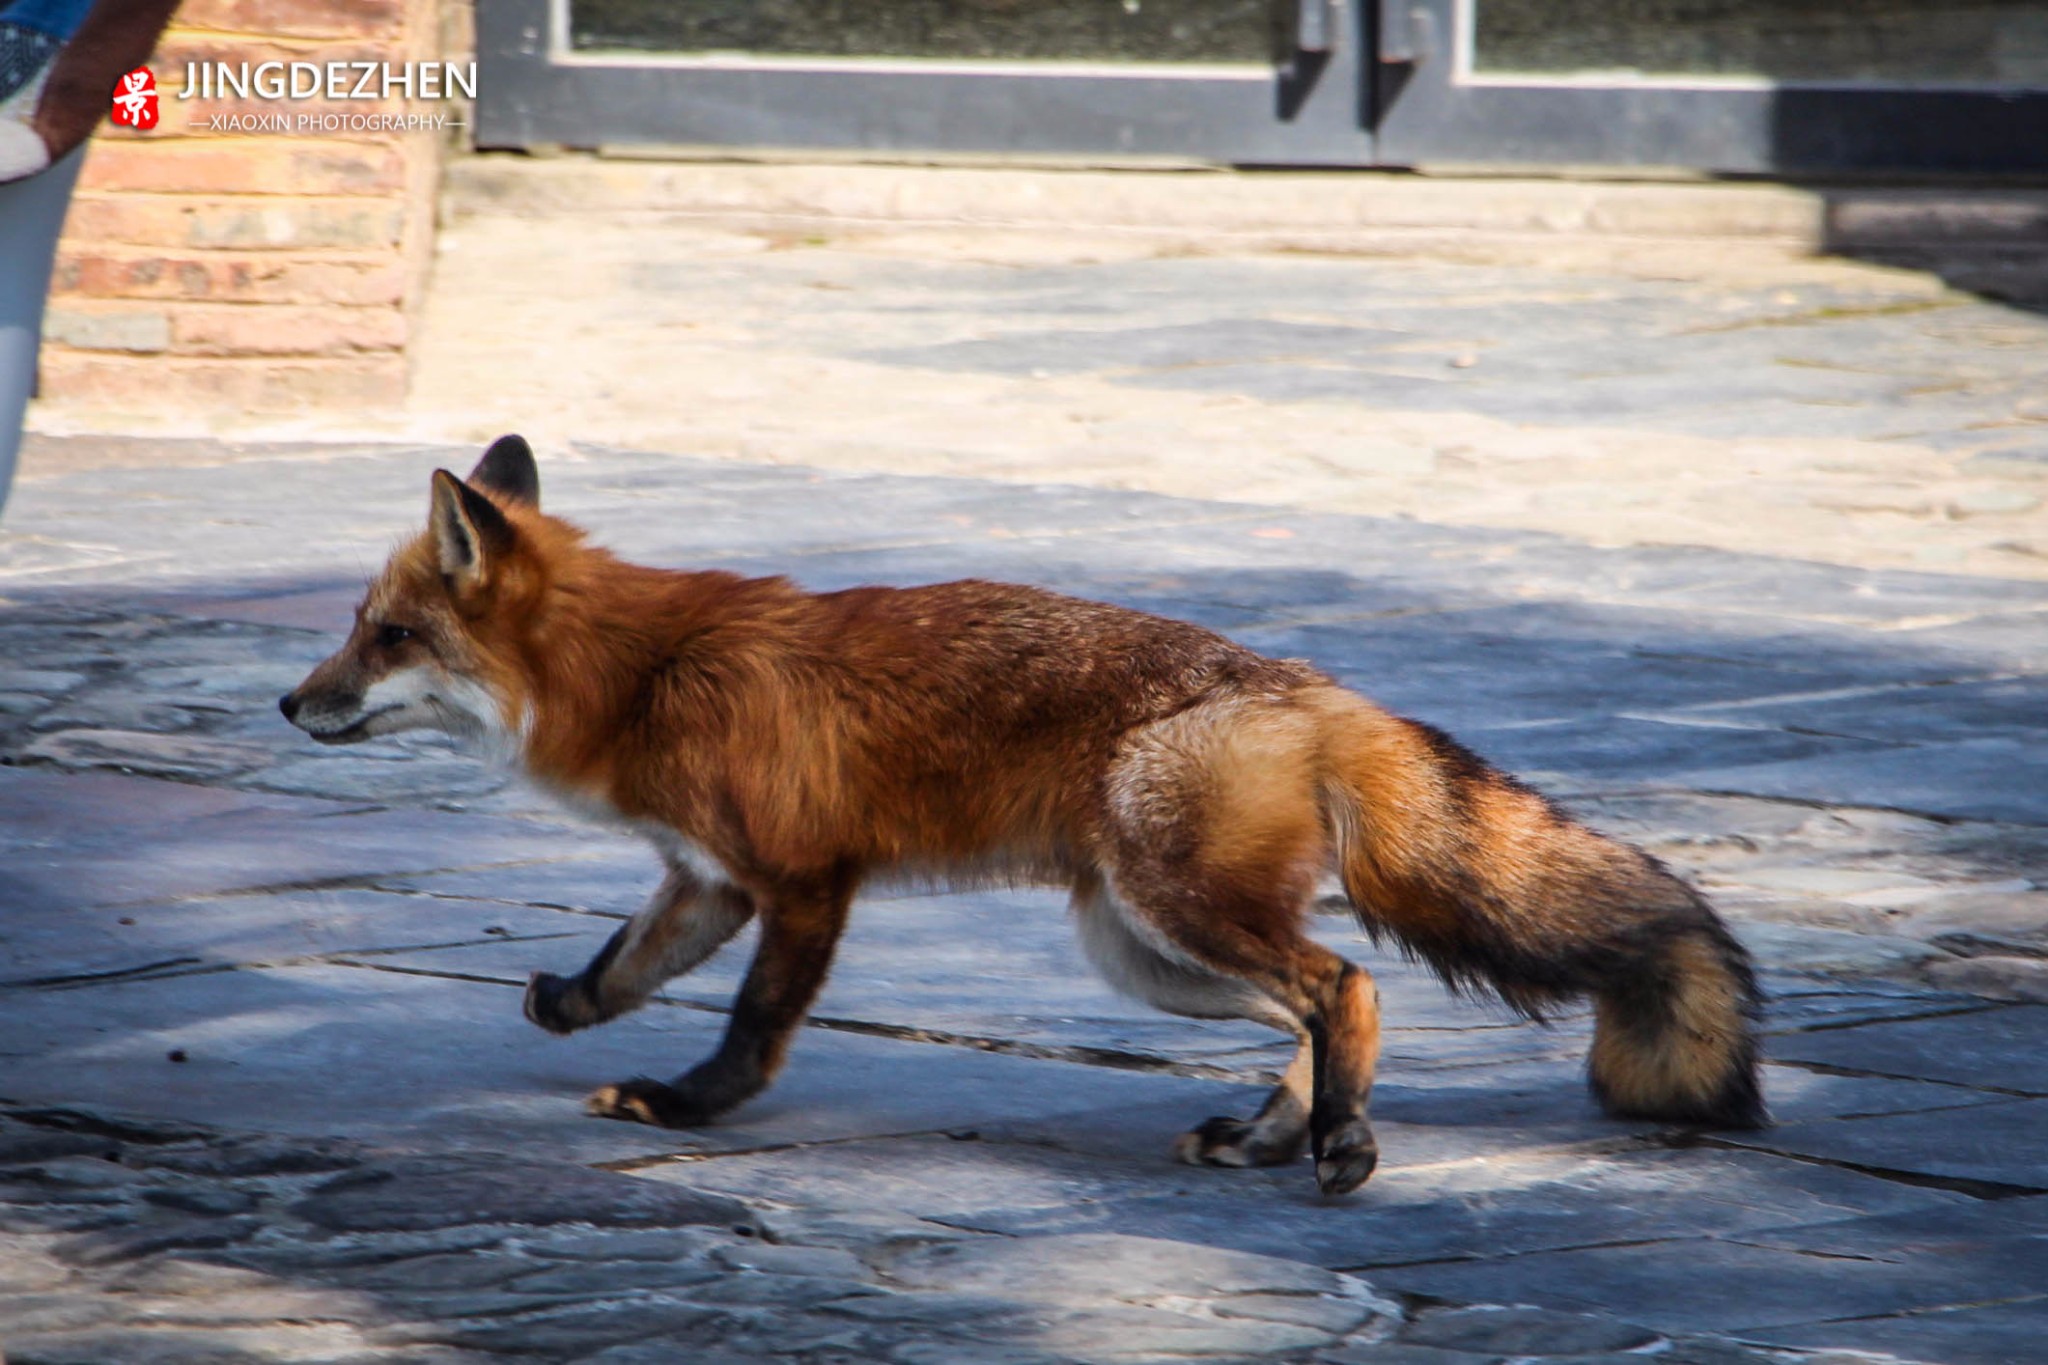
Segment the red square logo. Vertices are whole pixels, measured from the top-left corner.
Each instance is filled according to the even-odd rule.
[[[116,125],[144,130],[154,128],[159,120],[158,92],[151,70],[146,67],[139,67],[119,78],[112,95],[111,121]]]

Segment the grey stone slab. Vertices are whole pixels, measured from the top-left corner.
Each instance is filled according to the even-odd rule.
[[[2048,1341],[2048,1295],[2014,1303],[1963,1307],[1923,1313],[1876,1315],[1865,1319],[1800,1326],[1769,1328],[1745,1334],[1759,1342],[1808,1350],[1835,1350],[1873,1353],[1879,1358],[1942,1365],[2015,1365],[2039,1359],[2044,1341]]]
[[[1199,367],[1112,375],[1114,383],[1245,395],[1270,403],[1334,403],[1413,410],[1474,412],[1517,422],[1627,425],[1724,438],[1879,435],[1896,425],[1886,410],[1901,386],[1895,379],[1835,373],[1817,379],[1761,364],[1722,368],[1711,395],[1702,391],[1697,374],[1645,372],[1625,364],[1619,374],[1573,374],[1563,382],[1538,382],[1533,374],[1516,383],[1497,383],[1492,374],[1512,364],[1494,354],[1476,368],[1463,371],[1391,364],[1309,366],[1281,361],[1227,360]],[[1798,396],[1825,389],[1833,401],[1803,404]]]
[[[1739,1239],[1749,1244],[1898,1261],[1952,1247],[2048,1236],[2048,1195],[1944,1204],[1918,1210],[1822,1223],[1798,1223],[1743,1232]]]
[[[1947,1272],[1936,1262],[1907,1265],[1828,1257],[1709,1241],[1682,1240],[1645,1245],[1575,1249],[1461,1263],[1378,1268],[1371,1275],[1378,1287],[1468,1302],[1537,1302],[1550,1307],[1606,1312],[1666,1332],[1721,1332],[1747,1336],[1759,1330],[1982,1301],[1985,1285],[1971,1272]]]
[[[662,869],[650,846],[628,844],[602,856],[507,866],[375,878],[379,888],[464,899],[478,899],[597,912],[625,916],[638,912],[661,881]]]
[[[1743,660],[1644,653],[1630,637],[1630,622],[1583,608],[1530,605],[1405,618],[1351,630],[1340,625],[1260,628],[1239,633],[1244,642],[1273,655],[1308,658],[1386,705],[1454,729],[1564,721],[1826,689],[1856,683],[1860,678],[1830,659],[1808,665],[1793,656],[1772,667]]]
[[[1111,1296],[1129,1301],[1259,1294],[1316,1295],[1344,1294],[1349,1284],[1342,1276],[1296,1261],[1115,1234],[1071,1234],[1021,1240],[983,1239],[956,1241],[912,1249],[886,1262],[891,1277],[911,1287],[939,1288],[1053,1302],[1088,1302]]]
[[[0,920],[0,989],[40,980],[118,976],[146,970],[190,970],[211,966],[282,962],[306,957],[353,953],[382,954],[460,942],[607,932],[610,923],[527,906],[338,889],[186,900],[175,903],[63,909],[18,908]]]
[[[133,697],[95,697],[85,706],[61,705],[36,718],[29,730],[70,750],[70,756],[56,765],[72,769],[133,766],[121,752],[134,744],[115,742],[110,752],[123,758],[120,764],[103,761],[110,751],[103,747],[99,754],[80,753],[76,741],[81,734],[96,736],[143,731],[159,737],[174,737],[180,732],[212,727],[226,709],[225,704],[210,699],[176,704],[162,704]],[[20,757],[33,760],[43,755],[39,740],[22,748]],[[175,766],[151,775],[179,776]],[[240,766],[231,762],[223,765],[223,771],[231,774]],[[171,757],[145,751],[148,760]],[[220,752],[231,755],[236,746],[229,744]],[[87,759],[83,762],[70,761],[71,757]],[[267,761],[267,754],[260,754],[259,761]]]
[[[139,604],[148,609],[211,620],[232,621],[320,632],[330,638],[346,630],[365,590],[359,575],[320,582],[295,581],[267,591],[246,586],[233,593],[189,593],[142,598]]]
[[[520,1161],[454,1155],[385,1157],[322,1182],[292,1209],[295,1215],[321,1228],[344,1233],[415,1231],[471,1224],[510,1223],[543,1227],[566,1223],[625,1228],[707,1225],[758,1232],[756,1222],[745,1206],[732,1199],[559,1162]]]
[[[1890,638],[1867,641],[1863,651],[1873,658],[1905,659],[1916,651],[1946,656],[1951,664],[1974,653],[1963,636],[1923,625],[1931,618],[1964,618],[2004,612],[2035,612],[2048,604],[2048,589],[2036,582],[1854,568],[1787,558],[1737,554],[1696,547],[1641,547],[1611,552],[1599,577],[1571,596],[1679,611],[1729,613],[1733,625],[1745,618],[1787,618],[1831,626],[1883,627]],[[1530,566],[1554,555],[1564,575],[1601,561],[1569,541],[1553,539],[1533,544],[1521,557]],[[1843,637],[1823,630],[1815,644],[1838,649]],[[1719,635],[1713,624],[1689,617],[1687,625]]]
[[[1622,1321],[1587,1315],[1564,1314],[1537,1309],[1485,1306],[1442,1310],[1426,1314],[1402,1328],[1401,1339],[1404,1343],[1510,1356],[1550,1356],[1626,1352],[1657,1344],[1660,1335]]]
[[[1182,1234],[1124,1224],[1120,1210],[1130,1201],[1154,1198],[1216,1217],[1217,1225],[1275,1217],[1290,1225],[1249,1249],[1270,1254],[1287,1231],[1300,1232],[1304,1211],[1321,1207],[1307,1163],[1277,1169],[1242,1171],[1187,1167],[1170,1160],[1171,1140],[1203,1114],[1180,1103],[1127,1110],[1121,1144],[1107,1152],[1076,1153],[1054,1144],[1002,1141],[987,1124],[950,1130],[951,1134],[812,1146],[788,1152],[740,1152],[646,1170],[645,1178],[677,1181],[746,1198],[792,1204],[868,1221],[881,1214],[900,1227],[922,1218],[985,1232],[1004,1230],[980,1225],[1009,1211],[1064,1222],[1052,1230],[1142,1232],[1188,1239]],[[1216,1245],[1245,1247],[1250,1230],[1221,1236]]]
[[[2048,711],[2048,680],[2025,677],[1929,686],[1906,686],[1849,695],[1798,700],[1777,700],[1716,710],[1715,717],[1726,721],[1759,724],[1888,742],[1939,743],[1984,738],[2037,739]]]
[[[1701,790],[1749,794],[1827,804],[1888,808],[1949,818],[2048,825],[2048,762],[2036,744],[2001,737],[1858,753],[1840,753],[1799,761],[1689,772],[1684,782]]]
[[[1195,1196],[1142,1193],[1083,1207],[995,1208],[935,1215],[953,1225],[1018,1235],[1103,1226],[1316,1260],[1325,1265],[1364,1269],[1520,1254],[1609,1243],[1740,1235],[1741,1229],[1783,1218],[1788,1210],[1825,1219],[1844,1207],[1909,1208],[1946,1197],[1864,1176],[1782,1162],[1723,1162],[1701,1155],[1597,1150],[1578,1155],[1538,1150],[1386,1168],[1339,1211],[1318,1213],[1283,1186],[1273,1191],[1264,1210],[1257,1207],[1259,1191],[1230,1188]]]
[[[2043,1123],[2048,1121],[2048,1100],[2037,1099],[1978,1105],[1960,1112],[1943,1111],[1885,1115],[1842,1121],[1791,1124],[1756,1134],[1732,1134],[1729,1140],[1754,1148],[1853,1164],[1862,1168],[2041,1191],[2048,1190],[2048,1148],[2039,1141]]]
[[[61,840],[134,840],[142,832],[168,821],[291,809],[293,803],[201,787],[98,774],[72,776],[0,768],[0,835],[19,848],[51,847]],[[301,810],[327,809],[310,804]]]
[[[209,781],[235,776],[270,761],[273,750],[253,744],[128,729],[100,728],[64,728],[45,733],[21,749],[22,758],[70,771],[105,770],[186,781]]]
[[[1946,956],[1944,950],[1908,937],[1883,934],[1864,934],[1797,923],[1789,924],[1757,919],[1735,920],[1733,930],[1761,967],[1777,972],[1815,973],[1846,977],[1906,974],[1928,962]]]
[[[1316,1365],[1504,1365],[1505,1357],[1388,1342],[1390,1343],[1351,1344],[1315,1354]]]
[[[1501,766],[1520,773],[1554,773],[1614,780],[1684,783],[1689,770],[1770,764],[1835,755],[1890,751],[1897,746],[1874,740],[1759,727],[1753,728],[1721,724],[1692,724],[1627,716],[1513,728],[1468,730],[1460,738]]]
[[[913,368],[1008,374],[1112,372],[1172,370],[1279,359],[1322,362],[1358,360],[1408,338],[1405,332],[1353,326],[1288,322],[1262,318],[1226,317],[1187,323],[1133,328],[1033,330],[921,347],[867,352],[862,358]]]
[[[1955,1110],[2005,1102],[2009,1097],[1960,1086],[1873,1077],[1833,1074],[1790,1065],[1767,1065],[1764,1074],[1764,1090],[1767,1104],[1777,1123],[1789,1125],[1824,1119],[1863,1118],[1902,1113]]]
[[[737,552],[801,555],[827,549],[917,543],[1002,543],[1018,537],[1127,526],[1146,518],[1211,520],[1237,510],[1228,505],[1054,483],[999,486],[984,480],[872,475],[817,469],[788,470],[767,489],[739,465],[687,456],[606,450],[603,468],[577,476],[568,465],[549,470],[549,503],[563,515],[602,527],[604,542],[630,554],[653,556],[658,562],[685,563]],[[772,496],[777,515],[763,518],[761,508]]]
[[[1766,996],[1765,1032],[1786,1033],[1839,1028],[1855,1024],[1960,1013],[1983,1008],[1977,997],[1894,981],[1861,980],[1848,982],[1820,979],[1807,974],[1776,970],[1764,963],[1759,977]]]
[[[1989,664],[2036,673],[2048,667],[2048,620],[2037,605],[2031,609],[1997,610],[1987,608],[1963,621],[1945,625],[1924,627],[1904,635],[1899,643],[1926,649],[1940,649],[1973,657]]]
[[[468,758],[427,754],[409,754],[390,758],[328,753],[272,762],[244,778],[241,784],[262,790],[327,799],[409,805],[467,802],[502,789],[508,776]]]
[[[0,886],[0,905],[11,910],[154,902],[174,897],[593,853],[620,846],[616,837],[527,822],[419,812],[376,811],[281,796],[218,793],[197,786],[104,774],[68,775],[0,768],[0,849],[13,875]]]
[[[999,542],[988,546],[945,544],[813,553],[784,560],[793,578],[810,589],[824,591],[871,583],[915,584],[973,576],[1024,581],[1074,596],[1103,600],[1229,632],[1275,621],[1340,619],[1434,609],[1437,595],[1421,593],[1413,582],[1381,580],[1368,570],[1334,571],[1299,554],[1294,565],[1255,552],[1266,545],[1258,536],[1286,529],[1289,518],[1277,511],[1250,511],[1163,528],[1147,521],[1094,533]],[[764,566],[734,560],[732,568],[760,573]]]
[[[986,1127],[974,1141],[934,1137],[845,1144],[777,1154],[737,1154],[671,1168],[676,1180],[741,1196],[923,1217],[954,1227],[1019,1236],[1095,1231],[1123,1232],[1310,1260],[1331,1267],[1363,1267],[1508,1254],[1623,1240],[1734,1234],[1796,1218],[1834,1222],[1858,1212],[1966,1207],[1964,1195],[1897,1184],[1851,1172],[1739,1152],[1595,1150],[1559,1153],[1532,1136],[1527,1150],[1429,1142],[1436,1130],[1389,1123],[1381,1135],[1386,1163],[1357,1196],[1336,1203],[1317,1197],[1305,1165],[1249,1172],[1175,1166],[1165,1155],[1172,1134],[1194,1115],[1151,1105],[1120,1114],[1121,1129],[1077,1153],[1058,1138],[1071,1115],[1034,1128],[1031,1142],[1010,1141],[1009,1125]]]
[[[1426,1070],[1382,1068],[1373,1099],[1374,1115],[1413,1124],[1458,1123],[1479,1114],[1497,1122],[1560,1124],[1587,1119],[1598,1112],[1586,1087],[1584,1053],[1554,1059]],[[1765,1065],[1762,1084],[1768,1107],[1779,1122],[1955,1109],[2007,1101],[2011,1097],[1955,1085],[1827,1073],[1793,1065]]]
[[[26,992],[12,1001],[5,1057],[10,1099],[127,1111],[219,1126],[486,1150],[517,1148],[569,1160],[611,1160],[654,1153],[703,1152],[990,1125],[1003,1119],[1130,1103],[1137,1096],[1193,1114],[1254,1107],[1261,1092],[1253,1088],[809,1029],[798,1037],[786,1072],[769,1092],[713,1128],[676,1132],[583,1117],[580,1099],[598,1085],[639,1074],[673,1075],[715,1046],[723,1020],[694,1011],[655,1008],[564,1040],[542,1034],[520,1016],[518,991],[497,985],[341,966],[303,966],[111,983],[93,988],[91,1030],[78,1030],[79,992]],[[187,1054],[182,1065],[165,1061],[171,1048]]]
[[[1380,1145],[1380,1170],[1490,1157],[1537,1148],[1614,1142],[1649,1131],[1654,1125],[1609,1119],[1588,1101],[1576,1057],[1551,1064],[1555,1083],[1503,1090],[1480,1084],[1466,1090],[1455,1082],[1491,1068],[1446,1068],[1440,1072],[1383,1069],[1383,1083],[1375,1085],[1372,1118]],[[1058,1115],[1029,1115],[1007,1119],[984,1129],[986,1135],[1008,1140],[1054,1144],[1072,1151],[1111,1156],[1126,1151],[1132,1124],[1142,1121],[1171,1136],[1210,1114],[1192,1115],[1177,1104],[1159,1105],[1134,1094],[1129,1104],[1076,1110]],[[1241,1115],[1250,1111],[1223,1109],[1209,1112]]]
[[[1583,1058],[1591,1037],[1590,1022],[1584,1017],[1568,1016],[1550,1026],[1531,1024],[1489,1027],[1477,1026],[1479,1021],[1465,1027],[1385,1028],[1382,1037],[1382,1058],[1389,1078],[1443,1067],[1453,1071],[1520,1061],[1541,1061],[1574,1063]]]
[[[1913,1020],[1873,1023],[1774,1039],[1770,1049],[1777,1058],[1882,1075],[1915,1077],[2001,1091],[2048,1094],[2048,1057],[2042,1056],[2041,1039],[2048,1036],[2048,1006],[2018,1005]]]
[[[1358,1197],[1322,1202],[1304,1164],[1263,1172],[1195,1170],[1165,1159],[1172,1137],[1208,1113],[1247,1113],[1262,1091],[1160,1073],[1169,1064],[1254,1076],[1286,1056],[1264,1031],[1170,1019],[1105,992],[1074,950],[1058,895],[884,896],[861,906],[820,1019],[873,1032],[921,1031],[1116,1062],[1125,1070],[809,1028],[778,1088],[716,1129],[677,1135],[581,1118],[576,1100],[595,1083],[687,1066],[715,1042],[746,943],[674,988],[678,1002],[563,1043],[519,1021],[515,986],[533,966],[574,970],[617,921],[543,907],[631,911],[656,880],[644,850],[516,818],[466,821],[102,778],[0,772],[0,864],[36,874],[0,887],[0,953],[119,968],[158,951],[225,963],[305,945],[358,963],[13,993],[0,1070],[42,1102],[159,1108],[165,1117],[411,1144],[607,1160],[682,1155],[662,1176],[791,1205],[781,1226],[934,1234],[1137,1232],[1343,1267],[1500,1258],[1499,1302],[1624,1290],[1670,1308],[1743,1301],[1777,1261],[1715,1262],[1714,1236],[1788,1265],[1786,1296],[1810,1261],[1846,1277],[1890,1237],[1936,1262],[1878,1261],[1939,1287],[1938,1247],[1996,1248],[2030,1275],[2033,1234],[1977,1225],[1967,1196],[1829,1163],[2028,1160],[2038,1115],[1993,1091],[2039,1048],[1870,1035],[1958,1005],[1952,997],[1773,977],[1773,1048],[1851,1047],[1851,1059],[1771,1067],[1766,1085],[1802,1160],[1750,1150],[1640,1148],[1648,1127],[1601,1119],[1583,1091],[1584,1014],[1545,1031],[1448,998],[1424,972],[1367,951],[1344,919],[1317,920],[1317,933],[1379,974],[1388,1026],[1376,1115],[1387,1164]],[[1402,708],[1458,726],[1496,759],[1600,781],[1804,763],[1902,739],[1945,781],[1943,743],[1960,738],[2031,739],[2029,679],[1932,687],[2039,656],[2042,587],[1927,575],[1881,575],[1703,551],[1597,551],[1552,537],[961,480],[902,480],[598,451],[550,476],[550,499],[637,556],[786,572],[821,587],[994,573],[1187,617],[1325,665]],[[363,549],[418,526],[426,468],[473,455],[415,449],[321,467],[65,476],[43,528],[85,538],[131,508],[162,524],[115,561],[37,577],[95,611],[7,608],[0,656],[71,683],[65,726],[170,731],[274,754],[254,780],[384,805],[478,798],[508,818],[540,809],[519,792],[464,787],[472,771],[433,750],[306,750],[266,708],[344,620]],[[1353,366],[1352,391],[1437,389],[1488,413],[1573,413],[1591,398],[1668,414],[1672,430],[1729,421],[1673,386],[1717,366],[1762,409],[1755,429],[1810,430],[1816,412],[1788,413],[1760,341],[1687,341],[1689,362],[1543,394],[1578,364],[1610,365],[1683,313],[1646,286],[1600,323],[1499,350],[1461,377],[1347,351],[1363,328],[1447,336],[1475,317],[1388,269],[1374,298],[1346,297],[1322,268],[1214,272],[1200,262],[1134,266],[1130,288],[1216,287],[1182,313],[1133,321],[1101,271],[1057,270],[972,288],[1022,309],[1157,329],[1150,359],[1259,358],[1283,343]],[[1868,834],[1975,874],[2029,875],[2011,831],[1972,825],[1987,843],[1978,852],[1908,834]],[[1552,1253],[1602,1241],[1649,1242],[1648,1269],[1546,1277]],[[1709,827],[1812,851],[1817,837],[1758,814],[1790,806],[1690,797],[1726,817]],[[736,1285],[734,1310],[791,1317],[760,1349],[846,1329]],[[1811,694],[1929,698],[1923,718],[1846,708],[1833,732]],[[1890,1314],[1915,1298],[1845,1278],[1820,1310]],[[399,933],[408,901],[470,935],[443,949]],[[899,349],[969,335],[959,316],[901,318]],[[1135,1341],[1133,1321],[1087,1318],[1072,1340],[1103,1351]],[[269,881],[388,886],[403,896],[317,890],[221,897]],[[1263,1350],[1279,1338],[1192,1335],[1178,1322],[1145,1339]],[[844,1262],[799,1288],[819,1304],[842,1304]],[[558,924],[574,939],[509,944],[484,931]],[[886,1333],[815,1348],[908,1359]],[[1519,327],[1570,313],[1531,299],[1498,315]],[[1334,1317],[1245,1314],[1256,1322],[1333,1332]],[[644,1345],[658,1359],[704,1354],[687,1333]],[[1274,299],[1333,323],[1272,328]],[[1843,391],[1891,393],[1887,378],[1830,380]],[[995,1346],[926,1340],[947,1361]],[[562,1324],[558,1343],[596,1341],[596,1325]],[[1731,318],[1773,315],[1769,300],[1747,299]],[[498,1323],[491,1344],[534,1346]],[[1840,338],[1799,355],[1840,359]]]

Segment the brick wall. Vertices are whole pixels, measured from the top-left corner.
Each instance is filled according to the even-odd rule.
[[[45,329],[38,391],[47,401],[142,412],[174,407],[268,412],[397,403],[407,388],[407,346],[430,263],[440,159],[454,135],[429,131],[211,131],[201,125],[216,116],[419,112],[469,119],[463,104],[438,101],[176,99],[188,63],[468,60],[467,6],[452,0],[186,0],[151,63],[161,91],[161,124],[146,134],[104,125],[92,144],[61,242]]]

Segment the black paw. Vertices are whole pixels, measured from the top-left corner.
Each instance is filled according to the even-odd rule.
[[[1186,1164],[1240,1168],[1286,1164],[1299,1158],[1305,1145],[1306,1133],[1301,1130],[1263,1131],[1259,1121],[1220,1116],[1211,1118],[1176,1140],[1173,1151],[1174,1158]]]
[[[1366,1121],[1360,1118],[1347,1121],[1326,1133],[1318,1134],[1315,1166],[1317,1182],[1323,1194],[1332,1196],[1346,1194],[1360,1187],[1375,1170],[1378,1159],[1376,1142]]]
[[[645,1077],[639,1077],[616,1084],[604,1086],[587,1097],[584,1110],[593,1116],[637,1122],[668,1128],[693,1128],[709,1122],[715,1115],[707,1107],[672,1085]]]
[[[530,977],[523,1001],[523,1011],[527,1019],[548,1032],[558,1035],[567,1035],[599,1021],[584,999],[579,977],[564,977],[536,970]]]

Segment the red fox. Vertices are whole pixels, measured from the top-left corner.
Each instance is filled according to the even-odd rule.
[[[578,808],[641,829],[656,843],[669,869],[655,896],[573,977],[534,973],[523,1010],[541,1028],[563,1035],[625,1014],[758,918],[760,941],[717,1052],[673,1081],[633,1078],[595,1091],[590,1113],[677,1128],[705,1124],[764,1090],[826,975],[853,898],[872,879],[894,874],[1066,885],[1084,950],[1112,986],[1175,1014],[1266,1023],[1300,1041],[1294,1060],[1256,1116],[1212,1118],[1176,1141],[1180,1160],[1223,1167],[1288,1163],[1309,1149],[1324,1193],[1355,1190],[1378,1162],[1366,1105],[1379,1047],[1377,993],[1369,974],[1303,932],[1318,879],[1333,867],[1365,930],[1425,960],[1453,987],[1489,990],[1523,1013],[1589,994],[1596,1005],[1589,1084],[1610,1114],[1732,1128],[1763,1125],[1755,1030],[1760,1000],[1747,954],[1704,900],[1647,855],[1594,833],[1434,728],[1389,714],[1301,661],[1268,659],[1194,624],[986,580],[811,594],[784,580],[626,564],[539,507],[539,474],[527,443],[511,435],[492,445],[466,481],[435,472],[427,531],[397,550],[360,605],[349,640],[279,703],[285,716],[322,743],[343,744],[423,726],[476,742]]]

